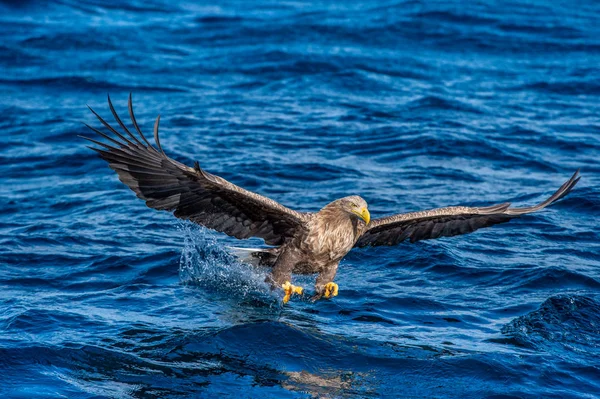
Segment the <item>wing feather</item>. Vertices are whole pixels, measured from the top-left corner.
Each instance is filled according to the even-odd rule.
[[[246,190],[220,177],[204,171],[196,161],[193,169],[168,157],[161,146],[158,133],[160,120],[160,116],[155,120],[153,133],[157,148],[150,144],[141,131],[133,113],[132,99],[130,94],[128,105],[129,114],[135,129],[134,133],[127,128],[116,112],[109,97],[108,101],[110,110],[118,124],[128,137],[120,133],[91,108],[92,112],[114,137],[90,126],[91,130],[109,142],[108,144],[94,139],[83,137],[99,147],[89,147],[100,155],[118,175],[120,180],[145,201],[148,206],[155,209],[173,211],[176,217],[189,220],[240,239],[255,237],[263,238],[268,245],[280,245],[293,236],[298,228],[305,228],[308,214],[292,210],[268,198]]]
[[[516,217],[540,210],[568,195],[580,178],[578,169],[571,178],[567,181],[552,195],[541,203],[533,206],[517,208],[510,207],[511,203],[502,203],[486,207],[468,207],[458,206],[441,208],[423,211],[400,214],[373,220],[354,246],[358,247],[388,245],[395,245],[407,239],[412,243],[422,240],[453,236],[470,233],[481,228],[507,222]]]

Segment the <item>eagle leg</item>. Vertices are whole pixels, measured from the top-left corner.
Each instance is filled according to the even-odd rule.
[[[337,271],[338,263],[329,263],[321,272],[318,276],[315,285],[315,290],[316,292],[311,298],[312,301],[316,301],[322,297],[329,299],[338,295],[339,288],[337,284],[332,281],[335,277]]]
[[[283,303],[286,304],[289,300],[293,294],[295,294],[302,295],[303,291],[302,287],[292,285],[289,281],[286,281],[282,286],[283,289],[285,294],[283,299]]]

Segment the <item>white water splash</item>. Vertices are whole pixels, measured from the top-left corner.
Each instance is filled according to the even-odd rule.
[[[263,300],[267,298],[274,299],[269,285],[265,281],[269,269],[259,268],[238,261],[236,257],[226,251],[224,246],[218,242],[203,228],[185,222],[179,224],[178,228],[184,237],[184,245],[180,259],[179,272],[181,280],[186,284],[196,285],[243,299],[250,297]]]

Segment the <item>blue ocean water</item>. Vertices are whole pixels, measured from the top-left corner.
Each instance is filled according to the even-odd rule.
[[[69,0],[53,1],[0,1],[0,397],[5,398],[145,398],[208,397],[265,398],[600,398],[600,48],[600,3],[543,0],[470,2],[448,1],[316,2],[226,1],[208,5],[189,2]],[[89,133],[82,121],[99,127],[86,103],[108,119],[107,92],[124,117],[130,91],[141,128],[149,134],[156,114],[161,114],[162,145],[170,156],[189,165],[196,160],[207,170],[298,210],[314,211],[331,200],[356,193],[368,200],[373,216],[456,204],[535,203],[561,185],[577,168],[582,168],[582,181],[566,199],[542,212],[465,236],[352,251],[341,264],[337,279],[341,294],[333,300],[314,303],[296,298],[283,308],[263,284],[264,272],[239,263],[225,247],[241,243],[147,208],[76,135]],[[310,288],[309,277],[298,280]],[[243,245],[261,245],[257,239]]]

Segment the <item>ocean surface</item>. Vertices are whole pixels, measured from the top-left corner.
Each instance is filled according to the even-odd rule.
[[[105,2],[100,0],[0,1],[0,398],[600,398],[600,3],[591,1],[387,1],[378,2],[228,1],[213,3],[142,1]],[[142,130],[151,136],[154,119],[160,113],[162,146],[170,157],[190,165],[197,160],[206,170],[298,210],[315,211],[335,198],[358,193],[368,201],[373,217],[451,205],[482,205],[508,201],[524,206],[543,200],[581,167],[582,180],[569,196],[547,210],[468,235],[396,246],[353,250],[338,271],[339,297],[314,303],[297,297],[282,307],[280,294],[270,292],[263,282],[266,271],[238,262],[227,246],[258,246],[261,240],[238,241],[146,207],[78,136],[92,134],[82,123],[102,127],[85,105],[112,121],[106,101],[107,93],[125,120],[129,92]],[[296,279],[312,292],[311,277]]]

